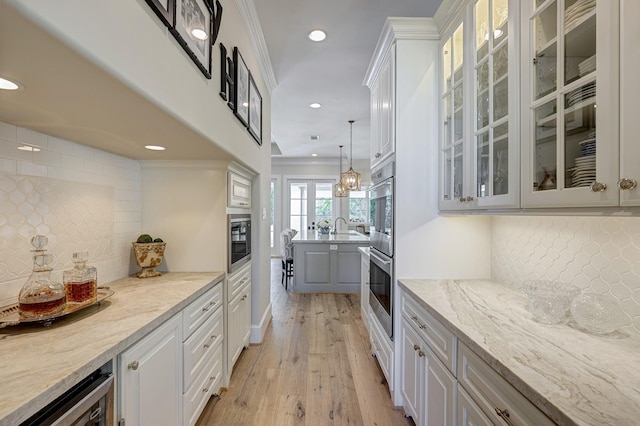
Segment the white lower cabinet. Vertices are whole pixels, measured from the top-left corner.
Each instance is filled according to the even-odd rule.
[[[369,286],[370,288],[369,281],[370,280],[369,273],[369,267],[370,259],[367,254],[361,253],[361,298],[360,302],[361,308],[361,316],[363,323],[368,330],[369,328]]]
[[[119,355],[119,371],[118,378],[120,409],[120,421],[124,420],[127,426],[172,424],[177,425],[182,424],[182,314],[179,313],[125,351]]]
[[[417,426],[490,425],[521,426],[532,425],[543,426],[556,424],[476,354],[416,301],[403,292],[402,296],[401,351],[401,393],[406,414],[411,416]]]
[[[394,353],[392,343],[389,337],[383,329],[374,313],[371,311],[369,318],[370,327],[369,332],[372,353],[376,358],[387,381],[391,393],[394,389]]]
[[[231,377],[234,365],[244,348],[248,347],[251,329],[251,271],[250,264],[248,264],[227,280],[229,289],[227,307],[227,380]]]
[[[222,282],[218,282],[183,310],[123,352],[118,357],[118,379],[119,423],[127,426],[162,425],[194,425],[212,395],[218,392],[223,383],[223,359],[224,321],[222,305]]]

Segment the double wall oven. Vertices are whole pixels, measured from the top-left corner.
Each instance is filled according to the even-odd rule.
[[[370,192],[370,212],[371,216],[370,233],[370,292],[369,299],[371,309],[388,335],[393,339],[393,319],[394,287],[393,280],[394,264],[393,260],[394,250],[394,238],[393,234],[394,216],[394,202],[393,198],[394,188],[395,162],[390,162],[372,171],[372,186]]]

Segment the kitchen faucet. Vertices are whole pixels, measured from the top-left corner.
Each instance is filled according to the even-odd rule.
[[[337,231],[337,223],[339,219],[343,219],[341,220],[347,225],[348,225],[347,221],[342,217],[338,217],[334,222],[334,228],[332,232],[331,233],[335,235],[335,234],[339,233]]]

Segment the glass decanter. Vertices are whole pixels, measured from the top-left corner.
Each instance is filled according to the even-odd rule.
[[[96,302],[97,298],[97,271],[95,267],[87,266],[88,252],[73,253],[74,268],[63,272],[63,281],[66,294],[67,303],[79,303]]]
[[[36,235],[30,241],[34,249],[33,261],[34,265],[32,274],[24,285],[19,293],[19,313],[22,319],[45,319],[64,310],[66,306],[66,297],[63,284],[50,280],[50,274],[52,270],[53,256],[47,253],[44,247],[48,244],[48,239],[44,236],[40,235]]]

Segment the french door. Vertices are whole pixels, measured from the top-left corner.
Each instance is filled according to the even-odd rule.
[[[300,231],[305,230],[315,230],[317,222],[324,219],[332,221],[334,214],[335,204],[333,198],[333,186],[336,181],[329,179],[316,179],[312,180],[302,179],[287,179],[288,195],[288,226],[293,229]]]

